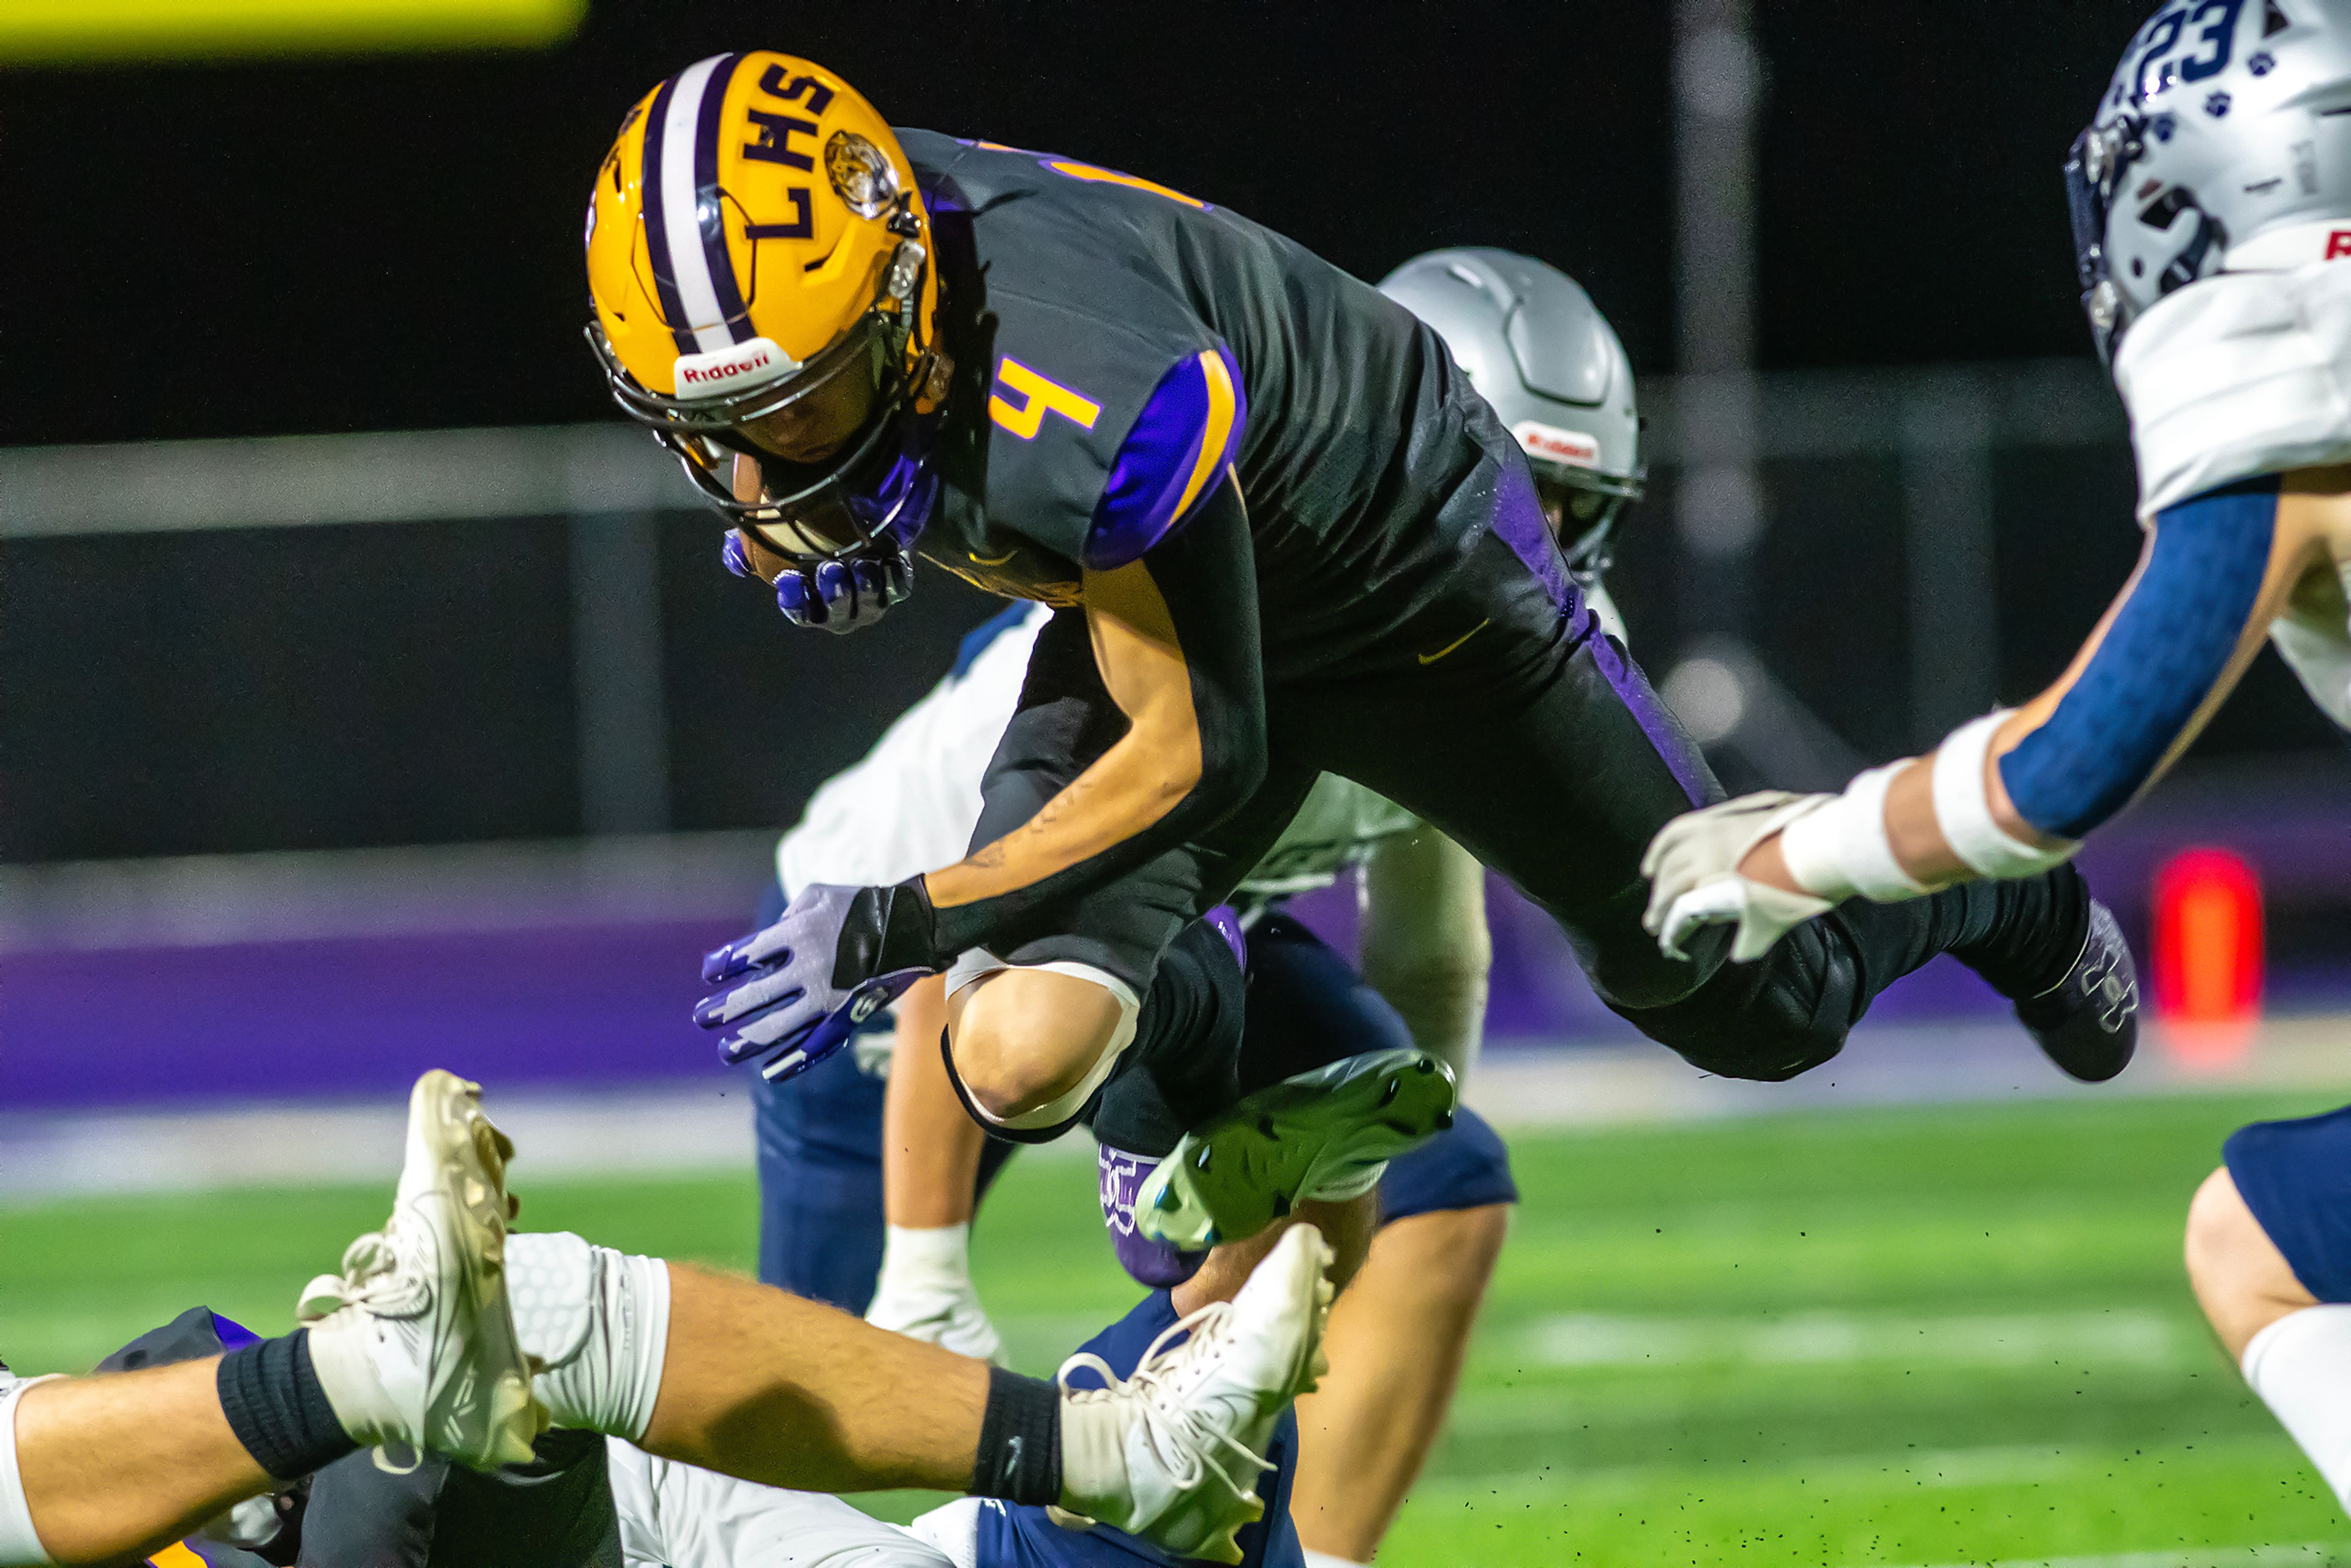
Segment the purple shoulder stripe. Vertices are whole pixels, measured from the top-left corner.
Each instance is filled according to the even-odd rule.
[[[1127,434],[1112,467],[1087,539],[1084,564],[1094,570],[1109,570],[1134,561],[1174,530],[1213,488],[1217,477],[1237,455],[1247,422],[1246,398],[1235,360],[1223,346],[1184,360],[1164,375]]]

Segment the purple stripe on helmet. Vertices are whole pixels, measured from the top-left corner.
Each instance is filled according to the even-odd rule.
[[[697,352],[697,346],[674,280],[674,271],[664,220],[663,152],[668,113],[675,90],[677,78],[664,80],[647,114],[642,160],[643,206],[642,217],[649,265],[664,318],[681,353]]]
[[[698,110],[694,162],[695,183],[696,218],[705,257],[720,310],[721,325],[731,343],[740,343],[748,337],[747,306],[741,294],[729,254],[725,224],[725,202],[716,173],[721,115],[733,74],[744,57],[730,53],[721,57],[705,79]]]
[[[1719,797],[1698,749],[1648,683],[1644,673],[1612,639],[1593,628],[1586,640],[1595,663],[1660,757],[1693,807],[1704,805]]]
[[[1097,1149],[1102,1211],[1119,1262],[1136,1281],[1153,1289],[1171,1288],[1193,1276],[1207,1255],[1203,1252],[1188,1252],[1144,1237],[1134,1224],[1135,1200],[1142,1186],[1160,1162],[1102,1145]]]
[[[1246,427],[1249,409],[1237,362],[1221,344],[1215,351],[1223,363],[1232,390],[1233,413],[1218,453],[1206,454],[1212,396],[1202,356],[1190,356],[1165,374],[1132,425],[1108,476],[1085,545],[1085,563],[1093,570],[1109,570],[1138,559],[1182,522],[1177,508],[1205,455],[1211,458],[1211,476],[1191,498],[1194,508],[1215,489],[1214,473],[1234,459]]]

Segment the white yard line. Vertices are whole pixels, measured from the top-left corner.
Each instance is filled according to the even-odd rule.
[[[1951,1103],[2264,1090],[2339,1089],[2351,1095],[2351,1016],[2323,1014],[2268,1019],[2241,1059],[2220,1070],[2189,1068],[2168,1049],[2159,1029],[2148,1028],[2134,1064],[2112,1084],[2085,1085],[2068,1081],[2041,1056],[2018,1027],[2003,1022],[1863,1025],[1838,1058],[1785,1083],[1729,1081],[1698,1073],[1662,1048],[1635,1043],[1574,1051],[1495,1051],[1484,1055],[1471,1076],[1468,1102],[1499,1126],[1534,1128],[1715,1119],[1802,1109],[1911,1103]]]
[[[2351,1019],[2335,1015],[2271,1020],[2245,1061],[2226,1072],[2192,1072],[2175,1064],[2156,1041],[2115,1085],[2084,1086],[2064,1080],[2009,1025],[1909,1025],[1864,1029],[1838,1060],[1785,1084],[1751,1083],[1699,1075],[1664,1049],[1646,1045],[1499,1051],[1485,1056],[1471,1078],[1468,1102],[1506,1130],[1531,1130],[1720,1119],[1792,1110],[2273,1089],[2341,1089],[2351,1101]],[[373,1180],[397,1164],[403,1104],[390,1095],[380,1102],[0,1114],[0,1203],[83,1194]],[[580,1176],[748,1170],[753,1155],[747,1081],[714,1077],[589,1092],[486,1090],[493,1113],[515,1134],[535,1175]],[[1081,1139],[1055,1146],[1091,1158],[1091,1145]]]
[[[0,1203],[35,1202],[61,1197],[387,1180],[400,1166],[405,1122],[405,1101],[389,1096],[380,1103],[263,1105],[185,1111],[145,1110],[0,1116]],[[492,1116],[517,1142],[518,1166],[535,1178],[750,1172],[756,1147],[747,1084],[728,1080],[569,1093],[485,1093]],[[1052,1157],[1092,1158],[1092,1144],[1081,1134],[1050,1147]]]
[[[1540,1364],[1565,1368],[1821,1365],[1863,1364],[1987,1367],[2066,1364],[2168,1366],[2202,1361],[2205,1341],[2188,1322],[2139,1308],[2104,1311],[1922,1316],[1881,1312],[1810,1312],[1778,1317],[1669,1318],[1602,1314],[1561,1315],[1535,1321],[1519,1331],[1527,1358]]]

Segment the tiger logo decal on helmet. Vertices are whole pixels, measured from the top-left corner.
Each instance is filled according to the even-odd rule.
[[[912,579],[909,549],[936,499],[930,448],[946,372],[937,347],[938,288],[927,213],[910,162],[887,122],[848,83],[806,58],[761,51],[709,57],[661,83],[631,109],[596,176],[583,236],[593,316],[585,331],[620,407],[674,455],[702,495],[728,519],[727,565],[775,579],[779,604],[794,621],[847,630],[904,598]]]

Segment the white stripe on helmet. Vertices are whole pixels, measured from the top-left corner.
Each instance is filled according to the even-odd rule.
[[[732,336],[723,319],[699,225],[695,163],[699,116],[705,93],[710,90],[718,67],[731,57],[720,54],[695,63],[677,77],[662,130],[660,178],[663,211],[655,216],[662,225],[684,321],[701,351],[710,352],[732,346]]]

